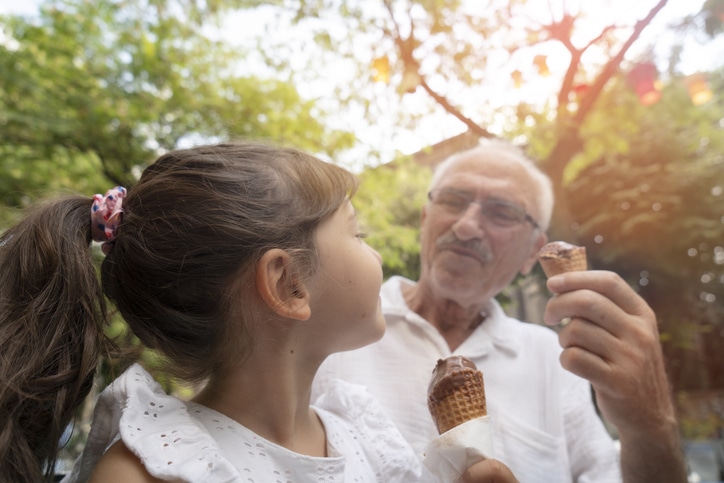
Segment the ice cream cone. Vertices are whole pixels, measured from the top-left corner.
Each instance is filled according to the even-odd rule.
[[[440,434],[445,432],[467,421],[487,415],[486,401],[483,376],[471,361],[460,356],[452,356],[444,360],[440,359],[437,363],[428,392],[428,406]]]
[[[585,271],[587,267],[586,251],[585,247],[577,246],[561,241],[556,241],[548,243],[542,247],[538,254],[538,259],[541,266],[548,278],[563,273],[573,271]]]

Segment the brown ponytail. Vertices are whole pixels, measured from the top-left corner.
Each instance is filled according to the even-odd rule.
[[[66,426],[73,418],[75,411],[90,391],[98,362],[106,317],[106,309],[90,248],[90,197],[67,197],[34,209],[25,219],[0,236],[0,482],[37,482],[52,475],[60,438]]]

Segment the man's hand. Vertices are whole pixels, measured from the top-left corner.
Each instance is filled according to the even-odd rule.
[[[556,295],[549,301],[544,318],[546,324],[556,324],[566,317],[572,321],[560,330],[559,339],[563,350],[560,360],[564,368],[588,380],[594,388],[598,405],[604,417],[618,429],[622,447],[622,469],[625,481],[651,482],[683,482],[687,478],[670,390],[666,374],[655,314],[642,298],[622,279],[616,273],[601,271],[587,271],[563,273],[548,280],[548,288]]]
[[[494,459],[487,459],[478,462],[470,466],[460,478],[460,483],[519,483],[509,468],[499,461]]]

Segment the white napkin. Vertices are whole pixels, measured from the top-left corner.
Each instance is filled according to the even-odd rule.
[[[493,457],[493,451],[492,430],[490,416],[484,416],[464,423],[438,436],[427,445],[424,451],[424,464],[440,482],[449,483],[457,481],[469,466],[481,460]]]

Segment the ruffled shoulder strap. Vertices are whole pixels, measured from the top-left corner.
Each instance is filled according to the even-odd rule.
[[[422,470],[421,464],[411,447],[403,437],[396,426],[386,413],[377,399],[372,396],[364,386],[336,379],[330,382],[326,392],[317,398],[313,405],[324,422],[326,412],[349,425],[354,426],[356,443],[362,443],[371,464],[376,465],[381,475],[380,481],[391,482],[408,482],[419,481]]]
[[[214,439],[200,423],[190,416],[184,402],[172,396],[167,395],[149,373],[138,364],[134,364],[102,392],[95,408],[92,427],[85,450],[66,482],[85,481],[100,458],[111,445],[119,439],[141,460],[150,474],[158,478],[221,483],[234,481],[240,477],[239,473],[224,456]]]

